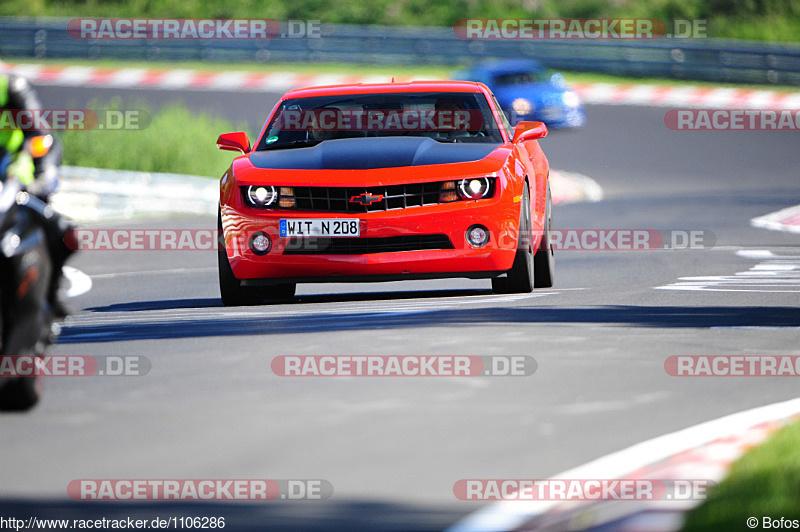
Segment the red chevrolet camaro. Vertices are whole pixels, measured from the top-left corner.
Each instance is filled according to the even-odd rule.
[[[219,224],[225,244],[219,251],[219,282],[224,305],[258,304],[266,299],[292,298],[298,282],[386,281],[454,277],[490,278],[495,293],[522,293],[553,285],[554,257],[549,237],[552,212],[548,181],[549,164],[537,141],[548,133],[542,122],[521,122],[513,130],[489,89],[481,83],[449,81],[347,85],[291,90],[276,105],[253,146],[244,132],[221,134],[217,147],[241,152],[221,178]]]

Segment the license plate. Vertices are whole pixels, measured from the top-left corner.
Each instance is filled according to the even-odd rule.
[[[280,237],[360,237],[360,226],[359,219],[281,219],[279,223]]]

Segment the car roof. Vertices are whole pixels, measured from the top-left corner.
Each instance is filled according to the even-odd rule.
[[[476,93],[485,91],[483,84],[467,81],[451,81],[419,81],[395,83],[346,84],[295,89],[288,92],[282,99],[334,95],[418,92],[455,92]]]

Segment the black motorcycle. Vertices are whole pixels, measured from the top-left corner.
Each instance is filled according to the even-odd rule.
[[[0,411],[24,411],[33,407],[39,400],[41,393],[41,381],[35,366],[42,361],[47,347],[55,340],[58,327],[51,303],[52,283],[60,281],[60,270],[67,253],[59,257],[54,256],[60,253],[58,239],[63,239],[60,218],[48,204],[25,191],[19,181],[7,175],[12,158],[10,154],[0,152],[0,259]]]

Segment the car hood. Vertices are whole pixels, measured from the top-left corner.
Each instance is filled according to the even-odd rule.
[[[485,158],[502,145],[498,143],[441,143],[426,137],[369,137],[328,140],[311,147],[266,150],[253,152],[248,157],[250,162],[254,167],[264,169],[312,170],[362,170],[471,162]]]

